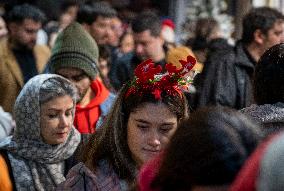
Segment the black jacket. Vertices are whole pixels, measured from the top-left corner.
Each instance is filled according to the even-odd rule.
[[[232,49],[218,51],[213,54],[209,56],[205,63],[203,72],[199,75],[199,80],[196,85],[197,87],[197,95],[196,106],[199,107],[209,105],[222,105],[230,107],[237,109],[241,109],[245,107],[249,106],[253,103],[252,80],[255,65],[255,61],[254,61],[246,50],[243,44],[240,42]]]

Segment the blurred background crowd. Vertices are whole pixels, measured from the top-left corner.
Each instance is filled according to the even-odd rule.
[[[0,171],[5,173],[0,179],[0,188],[35,188],[34,190],[66,190],[99,187],[103,190],[187,190],[205,191],[242,190],[281,190],[283,172],[276,167],[284,165],[279,159],[283,154],[283,134],[278,133],[284,128],[284,2],[280,0],[104,0],[0,0]],[[172,63],[172,69],[179,74],[163,84],[161,78],[149,79],[144,85],[141,81],[149,68],[170,76],[168,63]],[[180,77],[177,67],[187,71],[186,78],[190,83],[183,84],[184,89],[178,89]]]

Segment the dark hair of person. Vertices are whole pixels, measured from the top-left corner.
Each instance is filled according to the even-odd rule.
[[[144,92],[142,96],[137,94],[131,94],[127,97],[125,96],[129,88],[129,87],[126,83],[120,91],[116,100],[109,114],[105,120],[101,128],[91,137],[82,154],[82,160],[90,169],[95,170],[101,160],[106,160],[114,169],[119,178],[125,179],[129,182],[134,182],[137,174],[137,164],[133,159],[127,143],[127,124],[130,113],[147,103],[164,103],[172,113],[176,114],[178,121],[179,121],[187,117],[188,113],[186,99],[184,95],[180,96],[172,96],[162,92],[160,100],[156,100],[153,94]]]
[[[243,24],[242,29],[243,27],[242,38],[242,43],[243,41],[246,45],[247,44],[251,43],[254,39],[254,32],[259,29],[263,34],[267,35],[268,31],[273,28],[274,24],[278,22],[284,22],[284,15],[275,9],[267,7],[261,7],[259,8],[255,8],[250,11],[244,18],[243,20]]]
[[[109,47],[106,45],[98,45],[99,51],[99,57],[102,58],[107,61],[108,65],[110,65],[111,59],[111,51],[110,47]]]
[[[273,46],[264,53],[261,57],[259,61],[256,65],[254,76],[253,84],[254,88],[254,96],[255,100],[258,105],[269,104],[273,104],[279,102],[284,102],[284,48],[284,44],[282,43]]]
[[[36,22],[44,23],[46,19],[45,14],[38,8],[32,5],[26,4],[21,4],[23,5],[18,5],[12,8],[7,14],[5,18],[5,21],[8,23],[14,22],[18,23],[22,23],[25,19],[30,19]]]
[[[216,31],[219,26],[217,21],[213,18],[201,18],[197,20],[195,30],[195,37],[191,45],[190,45],[192,48],[192,50],[202,50],[207,48],[210,40],[209,38],[212,33]]]
[[[151,35],[155,37],[156,37],[160,36],[161,30],[161,21],[159,17],[156,14],[146,11],[144,12],[143,12],[134,19],[132,23],[132,29],[134,33],[139,33],[149,30]]]
[[[75,6],[79,6],[79,1],[77,0],[63,0],[61,3],[59,8],[61,13],[63,13],[67,11],[68,9],[69,8]]]
[[[237,111],[228,108],[220,107],[209,107],[207,108],[202,108],[191,114],[189,118],[181,123],[167,148],[158,173],[151,185],[154,188],[158,188],[162,191],[173,190],[190,190],[195,186],[220,186],[229,185],[234,179],[244,162],[247,158],[257,146],[262,136],[256,125],[249,120],[242,114]]]
[[[116,10],[113,8],[106,2],[92,2],[90,3],[86,3],[80,6],[77,15],[77,21],[81,24],[85,23],[89,25],[96,21],[97,17],[102,16],[100,17],[108,18],[112,18],[116,16],[117,14]]]

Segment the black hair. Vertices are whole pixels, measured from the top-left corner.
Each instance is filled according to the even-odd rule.
[[[247,158],[254,150],[262,137],[261,133],[257,126],[239,112],[228,108],[220,107],[209,107],[200,109],[190,115],[188,119],[179,124],[178,128],[171,141],[166,151],[157,175],[151,184],[153,188],[158,188],[162,191],[173,190],[190,190],[195,186],[220,186],[229,185],[234,179],[243,164]]]
[[[77,21],[82,24],[83,23],[85,23],[89,25],[96,21],[97,17],[100,16],[107,18],[112,18],[116,16],[117,14],[116,10],[110,6],[107,2],[93,2],[91,3],[87,3],[80,6],[77,15]]]
[[[99,51],[99,57],[104,59],[107,60],[107,61],[110,65],[111,57],[111,50],[109,46],[105,45],[98,45]]]
[[[41,23],[45,22],[46,18],[44,13],[38,8],[32,5],[26,4],[21,4],[23,5],[18,5],[13,8],[10,10],[5,18],[5,21],[8,23],[14,22],[18,23],[22,23],[25,19],[30,19],[36,22],[40,22]]]
[[[79,6],[79,1],[77,0],[66,0],[62,1],[59,8],[61,13],[63,13],[67,11],[68,9],[69,8],[73,6]]]
[[[134,33],[140,33],[145,31],[148,30],[150,31],[151,35],[156,37],[160,35],[161,31],[161,21],[159,17],[155,14],[147,11],[148,12],[143,12],[134,19],[132,23],[132,29]]]
[[[268,31],[272,28],[276,22],[280,21],[284,22],[284,15],[275,9],[267,7],[261,7],[259,8],[255,8],[253,9],[244,17],[243,22],[242,42],[246,44],[251,43],[254,39],[254,32],[259,29],[262,33],[266,35]]]
[[[282,43],[273,46],[264,53],[257,64],[255,69],[253,85],[254,85],[254,96],[256,103],[260,105],[265,104],[273,104],[279,102],[284,102],[284,84],[283,86],[284,80],[284,44]]]

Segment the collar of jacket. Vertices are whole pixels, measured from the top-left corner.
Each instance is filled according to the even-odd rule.
[[[255,66],[256,62],[251,56],[247,50],[246,49],[243,43],[239,41],[236,45],[234,50],[235,52],[235,63],[240,66],[243,67],[247,68],[247,70],[251,70],[254,71]]]

